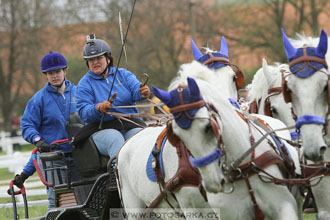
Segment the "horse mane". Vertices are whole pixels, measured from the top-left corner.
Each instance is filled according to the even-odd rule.
[[[247,98],[249,101],[258,100],[262,98],[265,94],[267,94],[268,87],[264,86],[268,83],[267,82],[263,72],[263,68],[261,66],[254,75],[252,82],[248,85],[246,87],[248,91],[248,98]]]
[[[200,79],[207,82],[211,84],[215,77],[214,74],[213,70],[210,69],[204,65],[195,60],[190,63],[184,64],[183,63],[180,67],[176,77],[172,80],[168,88],[168,91],[174,90],[180,86],[186,86],[187,84],[187,77],[191,77],[195,79]]]
[[[281,86],[281,69],[289,70],[288,69],[288,65],[275,62],[274,65],[268,65],[267,67],[272,77],[271,82],[268,82],[265,76],[263,71],[263,67],[262,67],[258,70],[254,76],[251,84],[247,85],[248,93],[248,99],[249,101],[258,100],[268,95],[268,89],[271,87],[277,87]]]

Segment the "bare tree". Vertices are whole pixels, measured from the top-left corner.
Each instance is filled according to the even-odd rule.
[[[49,11],[52,1],[46,1],[36,0],[32,1],[24,0],[0,0],[0,14],[1,18],[0,25],[0,35],[2,42],[0,49],[0,106],[5,126],[9,127],[10,116],[18,102],[19,96],[25,93],[29,89],[36,90],[39,86],[40,82],[40,78],[33,74],[26,74],[36,72],[40,73],[40,69],[36,70],[39,57],[40,45],[44,35],[40,29],[49,23]],[[25,91],[22,90],[23,86]]]

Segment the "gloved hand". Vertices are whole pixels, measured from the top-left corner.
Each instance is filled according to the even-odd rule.
[[[108,112],[111,107],[111,102],[107,101],[103,101],[102,103],[98,103],[97,106],[97,111],[100,113],[104,113]]]
[[[36,147],[38,147],[40,153],[45,152],[49,152],[50,150],[50,146],[42,139],[39,140],[39,141],[35,143]]]
[[[142,83],[139,89],[140,93],[141,93],[141,97],[144,98],[149,98],[150,94],[150,90],[148,86],[146,85],[142,86]]]
[[[22,173],[20,174],[16,174],[13,181],[14,185],[15,185],[20,188],[22,188],[23,185],[25,181],[28,177],[26,174]]]

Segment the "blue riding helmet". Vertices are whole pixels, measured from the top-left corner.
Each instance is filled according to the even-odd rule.
[[[49,71],[60,69],[67,68],[67,62],[63,55],[59,53],[50,51],[52,52],[47,53],[43,58],[42,58],[40,66],[42,72],[45,73]]]
[[[96,38],[94,34],[89,34],[91,35],[87,35],[87,41],[84,47],[83,54],[83,56],[85,60],[91,58],[100,56],[105,54],[109,56],[111,55],[111,52],[109,44],[105,42],[106,41],[100,39],[96,39]]]

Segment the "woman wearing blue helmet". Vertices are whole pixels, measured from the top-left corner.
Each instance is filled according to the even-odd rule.
[[[129,119],[134,122],[124,120],[120,121],[107,113],[107,111],[126,114],[138,114],[138,108],[111,108],[115,106],[121,106],[134,105],[139,101],[149,97],[150,93],[148,86],[142,84],[137,80],[135,75],[129,71],[123,68],[117,68],[113,66],[113,58],[111,54],[110,46],[104,40],[96,39],[95,34],[87,35],[87,41],[84,47],[83,56],[86,61],[89,70],[82,78],[79,82],[77,88],[77,109],[80,117],[86,125],[93,125],[89,127],[97,128],[100,123],[102,117],[105,113],[103,130],[94,129],[92,137],[100,153],[111,158],[115,157],[119,149],[125,140],[140,130],[145,125],[144,122],[136,118]],[[108,99],[110,90],[112,95],[117,93],[116,97],[111,103]]]
[[[76,112],[75,100],[76,92],[76,87],[69,81],[65,79],[67,70],[67,62],[62,54],[54,52],[49,52],[42,58],[40,67],[42,72],[46,76],[48,81],[45,86],[34,95],[29,101],[25,109],[21,122],[22,137],[30,143],[35,145],[39,148],[39,152],[47,152],[51,150],[49,144],[56,140],[69,138],[65,128],[65,125],[71,112]],[[70,174],[71,180],[79,180],[79,176],[74,166],[71,151],[71,145],[68,143],[60,146],[61,149],[64,153],[65,157],[61,160],[54,161],[54,167],[63,166],[68,166],[70,170]],[[18,186],[21,186],[27,178],[35,172],[35,168],[31,159],[30,159],[20,175],[15,175],[14,184]],[[49,203],[48,205],[48,209],[55,207],[55,198],[53,188],[49,187],[47,191]],[[58,178],[55,171],[55,184],[59,183]],[[49,174],[48,174],[48,182],[54,182]],[[64,170],[62,176],[65,177]]]

